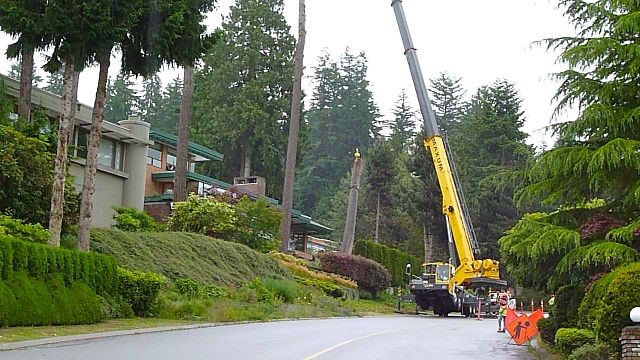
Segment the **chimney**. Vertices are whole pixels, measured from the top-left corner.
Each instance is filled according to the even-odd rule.
[[[266,181],[264,178],[257,176],[251,176],[247,177],[238,177],[234,178],[234,186],[239,190],[243,192],[250,192],[256,195],[266,196]]]

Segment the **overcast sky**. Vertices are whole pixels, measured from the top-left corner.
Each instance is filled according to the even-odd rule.
[[[574,32],[553,0],[404,0],[403,4],[425,77],[432,78],[444,71],[462,78],[469,96],[480,86],[492,83],[498,77],[514,82],[522,97],[527,120],[525,130],[531,136],[528,142],[540,146],[545,142],[551,146],[550,137],[542,129],[550,123],[553,107],[551,100],[558,85],[547,78],[549,74],[562,68],[555,64],[556,55],[532,44],[535,40],[562,35],[569,35]],[[401,90],[408,89],[413,105],[418,107],[390,0],[307,0],[307,41],[305,53],[305,76],[309,75],[323,49],[328,49],[331,54],[337,57],[349,46],[354,52],[365,51],[369,61],[369,78],[376,103],[386,117],[391,117],[390,111]],[[92,105],[97,81],[97,69],[93,68],[82,73],[78,96],[80,102]],[[218,10],[209,17],[208,25],[213,29],[220,24],[222,15],[226,15],[233,0],[220,0]],[[285,0],[287,18],[297,37],[297,0]],[[160,75],[165,83],[181,72],[175,69],[166,69]],[[0,37],[0,47],[4,52],[11,39],[2,33]],[[2,57],[0,61],[0,72],[7,73],[11,63]],[[308,95],[313,91],[308,76],[304,85]],[[118,62],[114,60],[110,73],[115,74],[119,71]]]

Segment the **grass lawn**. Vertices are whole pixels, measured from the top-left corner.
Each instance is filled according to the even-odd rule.
[[[22,327],[0,328],[0,343],[4,343],[39,339],[44,338],[83,334],[147,328],[166,326],[183,325],[187,325],[197,323],[196,321],[171,320],[151,318],[135,318],[129,319],[110,320],[96,324],[86,325],[58,326]]]

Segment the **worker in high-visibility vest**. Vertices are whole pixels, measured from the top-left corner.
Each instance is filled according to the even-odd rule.
[[[498,327],[497,332],[505,332],[505,320],[507,311],[508,299],[508,295],[505,293],[501,293],[499,298],[498,305],[499,303],[498,318]]]
[[[555,302],[555,294],[552,294],[552,295],[548,302],[549,306],[553,306]]]

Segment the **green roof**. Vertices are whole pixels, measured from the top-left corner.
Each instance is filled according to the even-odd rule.
[[[211,160],[215,160],[220,161],[224,158],[223,154],[196,143],[189,141],[189,146],[188,148],[190,153],[201,156],[206,159]],[[171,145],[176,147],[178,138],[174,135],[169,133],[158,130],[150,130],[149,138],[160,143],[165,144]]]
[[[308,234],[330,234],[334,230],[314,221],[308,216],[303,214],[298,210],[292,208],[292,226],[302,227]],[[187,180],[201,182],[210,185],[214,185],[226,190],[233,186],[233,185],[217,179],[193,172],[187,172]],[[168,171],[166,172],[158,172],[152,174],[152,180],[156,181],[171,180],[175,177],[175,171]],[[154,202],[169,201],[173,200],[173,194],[164,194],[145,197],[145,202]],[[268,197],[261,196],[251,193],[246,193],[253,198],[263,198],[273,206],[279,206],[278,200]]]
[[[204,183],[210,185],[214,185],[226,190],[227,190],[234,185],[230,184],[220,180],[197,173],[188,171],[187,174],[187,181],[196,181]],[[152,180],[156,181],[161,180],[172,180],[175,175],[175,171],[167,171],[165,172],[157,172],[152,174]],[[268,202],[272,204],[277,206],[279,204],[278,200],[265,196],[261,198],[263,198]],[[262,196],[260,196],[249,192],[245,192],[253,198],[257,198]]]

